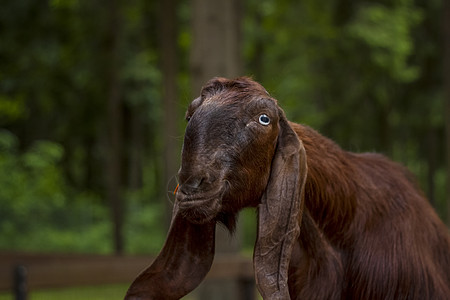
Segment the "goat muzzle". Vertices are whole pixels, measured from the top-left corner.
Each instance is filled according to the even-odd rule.
[[[188,184],[184,183],[180,185],[176,193],[176,198],[181,214],[189,221],[196,224],[201,224],[212,221],[222,209],[222,204],[223,188],[215,184],[209,183],[205,180],[196,179],[198,180],[191,180]]]

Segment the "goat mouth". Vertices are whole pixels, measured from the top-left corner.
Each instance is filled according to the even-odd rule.
[[[217,193],[210,194],[186,195],[178,191],[176,198],[181,215],[191,222],[197,224],[203,224],[211,221],[216,218],[217,214],[221,211],[222,206],[221,204],[222,192],[220,191]]]

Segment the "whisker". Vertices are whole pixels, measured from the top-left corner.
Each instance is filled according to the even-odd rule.
[[[179,184],[179,181],[178,174],[176,174],[172,176],[169,181],[166,185],[166,196],[168,201],[173,205],[175,201],[175,196],[174,191]],[[174,184],[175,183],[177,184]]]

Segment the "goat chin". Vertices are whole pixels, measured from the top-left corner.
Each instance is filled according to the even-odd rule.
[[[222,189],[216,189],[218,190],[213,189],[205,191],[196,191],[195,193],[189,194],[183,193],[181,188],[177,193],[176,199],[181,215],[183,216],[189,221],[195,224],[203,224],[211,221],[216,218],[217,214],[222,210]]]
[[[195,200],[183,201],[179,201],[178,203],[181,214],[189,221],[195,224],[202,224],[207,223],[211,221],[216,218],[217,214],[221,211],[221,202],[219,198],[214,198],[210,199]]]

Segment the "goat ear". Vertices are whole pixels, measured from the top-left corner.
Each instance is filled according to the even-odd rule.
[[[197,287],[209,271],[214,257],[215,233],[215,221],[205,224],[194,224],[187,221],[178,211],[178,206],[176,201],[175,203],[171,226],[164,246],[160,253],[151,266],[146,269],[137,277],[129,288],[124,300],[169,299],[179,299]]]
[[[258,233],[254,253],[254,267],[257,286],[264,299],[289,299],[288,283],[288,269],[292,250],[300,231],[299,226],[301,218],[303,191],[307,173],[306,157],[305,150],[295,131],[291,128],[282,110],[280,109],[279,133],[276,150],[272,161],[271,172],[266,189],[261,199],[261,203],[258,208]]]

